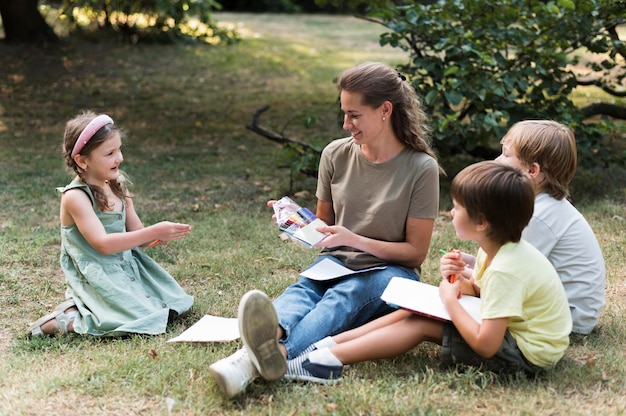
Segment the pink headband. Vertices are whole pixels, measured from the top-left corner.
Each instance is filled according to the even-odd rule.
[[[99,130],[104,126],[108,124],[114,124],[113,120],[106,114],[103,114],[96,117],[88,123],[88,125],[84,128],[74,146],[71,155],[72,159],[76,154],[79,154],[95,133]]]

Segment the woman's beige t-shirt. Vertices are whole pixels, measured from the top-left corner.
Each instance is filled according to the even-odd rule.
[[[436,218],[439,205],[439,174],[437,161],[430,156],[407,147],[390,160],[379,164],[371,162],[364,157],[359,146],[350,137],[333,141],[323,149],[320,161],[316,197],[321,201],[332,202],[336,225],[342,225],[357,234],[374,239],[395,242],[404,242],[406,237],[406,221],[408,217],[417,218]],[[346,246],[322,250],[321,255],[333,255],[342,261],[348,267],[354,270],[388,264],[387,262],[372,255]]]

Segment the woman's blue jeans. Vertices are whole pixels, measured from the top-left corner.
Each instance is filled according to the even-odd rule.
[[[419,276],[411,269],[396,265],[388,265],[385,269],[360,273],[343,278],[327,281],[316,281],[300,276],[298,281],[287,288],[273,303],[285,335],[279,341],[286,347],[289,359],[294,358],[310,345],[322,339],[357,327],[395,310],[379,298],[382,294],[391,278],[396,276],[419,280]],[[341,264],[339,260],[331,256],[320,256],[312,265],[326,258]]]

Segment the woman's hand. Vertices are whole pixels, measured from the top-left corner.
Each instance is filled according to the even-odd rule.
[[[339,246],[345,246],[354,247],[355,245],[354,241],[358,238],[358,236],[343,226],[332,225],[334,226],[327,226],[317,227],[316,230],[322,233],[326,233],[329,235],[316,244],[316,247],[326,247],[331,248]]]
[[[278,201],[274,200],[270,200],[268,201],[267,202],[267,206],[273,209],[274,204]],[[276,216],[274,212],[272,215],[272,218],[275,222],[276,220]]]

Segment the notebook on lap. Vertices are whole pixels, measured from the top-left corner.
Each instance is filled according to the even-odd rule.
[[[387,287],[381,296],[381,299],[392,306],[405,309],[415,313],[444,321],[451,321],[450,316],[440,298],[438,286],[428,284],[404,278],[393,277]],[[476,321],[480,323],[482,319],[480,311],[480,298],[464,295],[458,300],[461,304]]]

